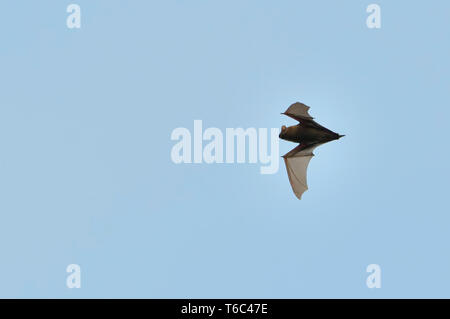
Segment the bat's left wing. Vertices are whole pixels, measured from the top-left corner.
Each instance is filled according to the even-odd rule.
[[[324,143],[313,143],[315,144],[303,145],[301,144],[283,156],[285,163],[290,183],[295,195],[300,200],[304,192],[308,189],[307,182],[307,168],[312,157],[314,157],[313,150]]]

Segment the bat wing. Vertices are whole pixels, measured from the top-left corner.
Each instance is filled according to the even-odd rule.
[[[314,127],[333,133],[333,132],[317,123],[312,119],[314,118],[309,115],[308,111],[310,107],[302,103],[297,102],[293,104],[292,104],[283,114],[288,116],[298,121],[304,125],[308,125]]]
[[[314,120],[312,119],[314,118],[309,115],[308,111],[310,107],[302,103],[297,102],[288,107],[290,108],[288,108],[283,114],[284,114],[300,122]]]
[[[307,168],[312,157],[314,157],[313,150],[317,147],[324,143],[314,143],[316,144],[303,145],[299,145],[295,148],[283,156],[285,163],[290,183],[292,187],[294,193],[298,199],[301,199],[303,193],[308,189],[307,182]]]

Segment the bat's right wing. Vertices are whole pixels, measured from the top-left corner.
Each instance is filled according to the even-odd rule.
[[[309,115],[308,111],[310,107],[302,103],[297,102],[293,104],[292,104],[283,114],[288,116],[300,122],[309,121],[314,120],[312,119],[314,118]]]
[[[288,116],[296,120],[306,126],[310,126],[324,130],[333,133],[333,132],[319,124],[312,119],[314,118],[310,116],[308,112],[310,108],[310,107],[302,103],[297,102],[289,106],[289,107],[283,114]]]
[[[307,182],[307,168],[310,161],[314,155],[313,150],[317,147],[324,143],[314,143],[316,144],[303,145],[299,145],[295,148],[283,156],[285,163],[290,183],[292,187],[294,193],[298,199],[301,199],[303,193],[308,189]]]

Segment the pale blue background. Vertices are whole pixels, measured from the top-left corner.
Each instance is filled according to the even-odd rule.
[[[70,0],[8,1],[0,3],[0,297],[193,297],[271,297],[275,298],[324,297],[450,297],[450,241],[448,124],[450,112],[450,3],[446,1],[377,1],[382,6],[382,29],[372,31],[365,26],[367,5],[376,1],[113,1]],[[259,165],[174,165],[170,159],[172,129],[181,126],[192,129],[194,119],[202,119],[205,127],[277,127],[295,122],[279,114],[295,100],[311,105],[311,114],[322,124],[346,136],[317,150],[309,170],[310,189],[299,202],[293,195],[282,162],[276,175],[259,175]],[[74,1],[82,6],[82,29],[66,29],[66,6]],[[82,266],[82,289],[67,289],[65,267],[73,262]],[[373,262],[382,266],[382,289],[366,288],[366,267]],[[281,141],[280,153],[288,151],[294,145]]]

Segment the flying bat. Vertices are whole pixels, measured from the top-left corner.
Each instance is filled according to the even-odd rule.
[[[313,152],[316,147],[331,141],[336,140],[344,136],[336,133],[322,126],[315,122],[308,112],[310,107],[298,102],[291,105],[283,114],[296,120],[300,123],[291,127],[282,126],[279,138],[292,142],[299,143],[299,145],[283,156],[285,163],[290,183],[294,193],[299,200],[307,189],[307,168],[310,161],[314,155]]]

